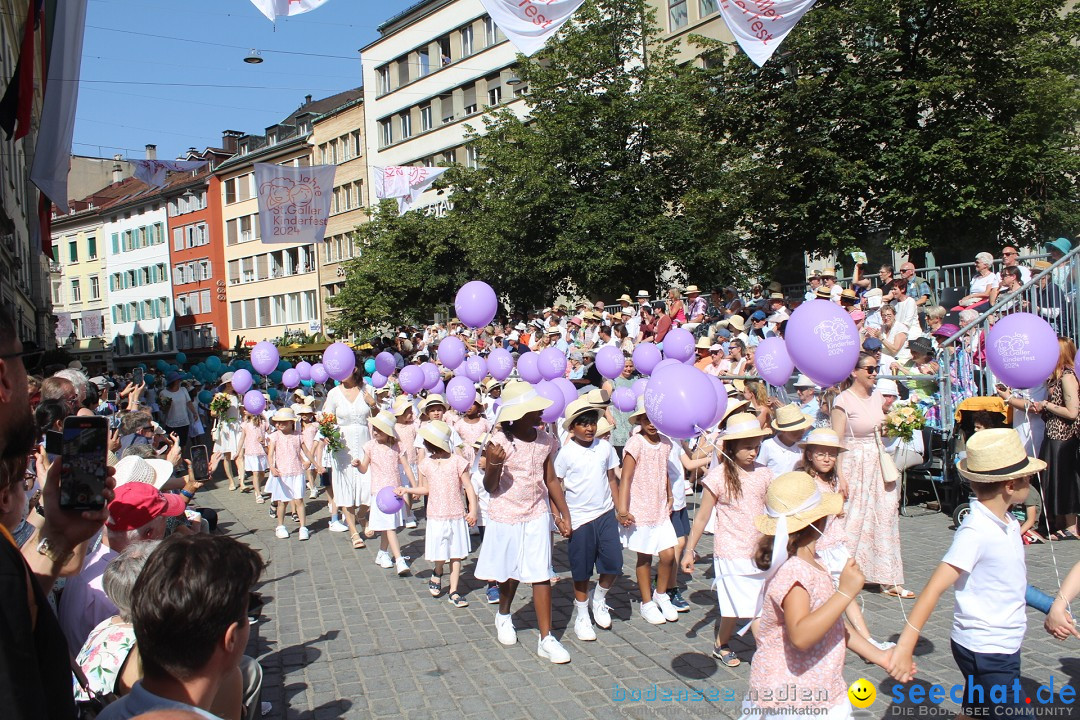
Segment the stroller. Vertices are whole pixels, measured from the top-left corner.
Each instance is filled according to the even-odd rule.
[[[957,433],[953,435],[952,453],[953,463],[957,463],[967,455],[963,445],[976,430],[976,422],[980,424],[980,429],[1010,427],[1012,410],[998,396],[978,396],[963,400],[957,407],[955,416]],[[953,524],[958,527],[970,511],[970,503],[973,499],[969,483],[956,472],[957,483],[954,498],[967,498],[967,502],[957,502],[952,513]]]

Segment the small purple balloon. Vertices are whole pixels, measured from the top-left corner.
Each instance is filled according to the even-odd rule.
[[[449,370],[454,370],[462,363],[466,355],[466,346],[460,339],[454,336],[446,336],[439,344],[437,350],[437,358],[440,363]]]
[[[639,378],[630,386],[636,398],[640,398],[644,394],[648,381],[646,378]]]
[[[577,389],[569,379],[563,377],[550,381],[561,389],[564,399],[564,405],[568,405],[578,398],[579,394]]]
[[[246,410],[253,415],[262,413],[266,405],[265,397],[257,390],[249,390],[244,394],[243,403]]]
[[[625,360],[622,352],[619,348],[609,345],[601,348],[597,353],[595,359],[595,364],[598,371],[604,378],[613,379],[619,376],[623,371],[625,364]]]
[[[564,352],[555,347],[549,347],[540,351],[538,359],[538,368],[542,376],[546,380],[552,380],[564,376],[566,371],[567,359]]]
[[[785,336],[787,350],[796,367],[819,385],[828,386],[839,383],[849,376],[857,363],[861,346],[858,332],[848,313],[835,303],[811,301],[802,304],[794,311],[787,322]]]
[[[660,432],[675,438],[684,439],[694,436],[700,428],[708,428],[716,411],[716,393],[707,375],[701,371],[676,361],[673,365],[653,374],[645,390],[644,401],[647,416]]]
[[[565,405],[563,393],[560,388],[551,381],[544,380],[533,385],[537,394],[551,401],[552,404],[543,411],[541,418],[544,422],[555,422],[561,415]]]
[[[441,378],[439,381],[430,391],[434,394],[444,394],[446,386]]]
[[[637,399],[630,387],[623,386],[615,388],[611,396],[611,403],[619,410],[625,412],[632,412],[636,406]]]
[[[1056,332],[1045,320],[1036,315],[1028,313],[1013,313],[996,322],[987,335],[986,346],[987,364],[996,376],[1011,387],[1025,389],[1036,387],[1046,380],[1055,369],[1059,361],[1060,349]]]
[[[532,352],[527,352],[518,357],[517,368],[520,377],[525,381],[534,384],[541,382],[543,378],[538,366],[538,353]]]
[[[396,360],[393,354],[383,351],[378,354],[375,359],[376,370],[382,374],[388,377],[393,374],[396,367]]]
[[[242,368],[234,372],[231,382],[232,387],[235,392],[242,395],[252,388],[253,378],[251,374],[248,370]]]
[[[295,368],[290,368],[282,373],[282,382],[286,387],[291,389],[297,387],[300,383],[301,378],[298,372]]]
[[[329,378],[327,371],[322,363],[316,363],[311,366],[311,375],[310,379],[317,383],[325,383]]]
[[[450,406],[457,411],[464,414],[474,403],[476,396],[476,390],[472,381],[465,377],[455,377],[450,380],[446,387],[445,397]]]
[[[694,357],[695,341],[693,335],[687,330],[680,328],[676,328],[669,331],[665,336],[663,342],[663,353],[665,358],[672,358],[680,361],[684,361]]]
[[[377,371],[371,375],[370,380],[370,384],[377,389],[384,387],[388,383],[388,378]]]
[[[341,342],[335,342],[324,350],[322,358],[322,364],[330,378],[341,381],[349,377],[355,369],[356,358],[353,349]]]
[[[400,387],[405,393],[414,395],[418,393],[423,389],[424,383],[424,374],[420,367],[415,365],[408,365],[401,370],[398,375],[398,379]]]
[[[311,373],[312,365],[306,361],[301,361],[296,364],[295,368],[299,374],[301,380],[312,380]]]
[[[481,357],[477,355],[470,355],[465,362],[465,374],[473,383],[478,382],[484,378],[487,374],[487,362]]]
[[[480,281],[471,281],[462,286],[457,293],[455,299],[455,311],[459,319],[467,326],[471,328],[480,328],[490,323],[498,310],[498,300],[494,291],[487,283]]]
[[[714,413],[713,418],[708,427],[715,426],[722,418],[727,408],[728,398],[725,385],[717,377],[709,375],[709,379],[713,387],[716,398],[716,410]]]
[[[378,491],[376,498],[376,504],[379,510],[388,515],[393,515],[400,511],[404,506],[403,500],[395,494],[393,487],[387,486]]]
[[[636,370],[643,375],[652,375],[656,365],[662,361],[662,355],[656,344],[652,343],[640,343],[633,351],[632,357]]]
[[[489,353],[487,360],[488,371],[495,380],[502,381],[509,377],[514,367],[514,363],[513,358],[509,351],[503,348],[496,348]]]
[[[280,358],[277,347],[272,343],[268,341],[261,341],[252,348],[251,355],[251,361],[252,365],[259,374],[267,375],[276,370]]]
[[[425,362],[420,365],[420,367],[425,376],[424,389],[431,390],[438,383],[441,378],[438,366],[431,362]]]
[[[754,350],[754,365],[761,377],[767,382],[775,386],[784,386],[790,377],[794,368],[794,363],[791,359],[783,339],[778,337],[769,337],[761,341]]]

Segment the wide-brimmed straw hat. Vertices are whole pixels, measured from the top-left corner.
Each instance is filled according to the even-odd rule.
[[[708,337],[703,336],[697,340],[695,344],[695,348],[701,350],[707,350],[711,348],[711,343]]]
[[[772,428],[782,432],[799,430],[803,430],[813,425],[813,419],[801,412],[799,406],[793,403],[781,407],[777,409],[775,416],[771,423]]]
[[[440,420],[426,422],[419,428],[418,433],[422,439],[447,452],[452,452],[452,437],[451,430],[448,424]]]
[[[836,278],[836,273],[834,267],[825,267],[821,272],[821,277],[831,277]]]
[[[296,416],[292,408],[285,407],[278,410],[274,413],[270,419],[271,422],[295,422]]]
[[[551,405],[552,401],[538,394],[530,384],[519,381],[511,381],[504,387],[501,397],[502,403],[499,410],[498,418],[499,422],[511,422],[517,420],[530,413],[544,410]]]
[[[815,289],[815,298],[820,299],[831,300],[831,292],[829,288],[823,286]]]
[[[596,430],[593,438],[598,438],[611,432],[614,428],[614,427],[605,417],[601,416],[598,421]]]
[[[835,448],[842,452],[846,451],[837,433],[830,428],[816,428],[809,432],[799,444],[800,447],[805,448],[811,446]]]
[[[407,410],[412,409],[412,403],[408,397],[402,394],[395,399],[391,411],[395,418],[402,416]]]
[[[697,285],[688,285],[684,291],[684,294],[700,294],[701,292]]]
[[[395,416],[388,411],[384,410],[369,419],[369,425],[379,430],[392,438],[397,439],[397,434],[395,428]]]
[[[642,416],[646,416],[646,411],[644,401],[644,394],[638,400],[635,408],[628,416],[628,420],[633,421]]]
[[[727,320],[721,322],[726,323],[727,326],[735,328],[737,331],[742,332],[745,326],[745,319],[740,315],[733,315]]]
[[[762,428],[756,414],[740,412],[730,416],[725,429],[721,436],[724,441],[769,436],[772,431]]]
[[[563,429],[570,430],[576,419],[587,412],[596,411],[602,415],[607,403],[596,403],[592,401],[588,395],[583,395],[570,403],[564,411],[565,417],[563,424]]]
[[[311,405],[305,404],[298,404],[294,407],[294,411],[296,415],[314,415],[314,409]]]
[[[630,304],[634,304],[632,300],[628,294],[623,294],[618,298],[617,302],[625,302]]]
[[[765,513],[755,518],[755,525],[759,531],[766,535],[776,535],[780,517],[786,517],[786,529],[789,534],[798,531],[822,517],[839,514],[843,508],[843,498],[839,493],[821,492],[815,480],[806,472],[796,471],[782,474],[773,480],[768,489],[766,496]]]
[[[434,393],[427,396],[420,404],[420,409],[422,412],[427,410],[430,406],[437,405],[443,407],[444,409],[448,407],[448,403],[441,394]]]
[[[969,438],[966,444],[967,456],[959,464],[958,468],[961,476],[972,482],[986,482],[990,483],[1013,479],[1034,474],[1046,468],[1046,462],[1027,455],[1020,437],[1016,430],[1009,428],[997,428],[978,431]]]

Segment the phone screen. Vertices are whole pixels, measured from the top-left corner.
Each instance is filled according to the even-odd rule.
[[[209,467],[207,449],[205,445],[193,445],[190,449],[190,456],[195,480],[201,482],[206,481],[209,477]]]
[[[61,459],[60,508],[67,510],[100,510],[105,504],[104,493],[107,470],[108,422],[104,416],[70,416],[64,420]]]
[[[132,383],[136,386],[144,382],[144,372],[141,368],[137,368],[133,370],[132,379]]]

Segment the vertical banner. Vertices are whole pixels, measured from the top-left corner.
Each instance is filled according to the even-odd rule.
[[[814,4],[816,0],[720,0],[720,11],[725,22],[742,49],[756,65],[761,66],[768,61],[784,39],[801,18]]]
[[[543,47],[546,43],[582,4],[584,0],[481,0],[482,4],[496,24],[518,51],[527,56],[531,56]]]
[[[61,345],[66,342],[73,329],[72,317],[70,313],[56,313],[57,320],[56,329],[56,335],[57,343]]]
[[[327,0],[251,0],[257,9],[261,12],[271,21],[275,21],[276,17],[298,15],[316,9],[327,2]]]
[[[135,166],[134,177],[153,187],[163,187],[167,184],[167,172],[190,172],[208,164],[208,161],[173,161],[151,160],[136,160],[130,159],[127,161]]]
[[[440,176],[449,168],[440,168],[409,166],[393,166],[381,167],[373,166],[375,177],[375,187],[376,197],[382,199],[397,198],[400,216],[413,207],[423,192]]]
[[[84,337],[99,337],[103,335],[103,313],[99,311],[85,312],[82,314],[83,332]]]
[[[329,165],[294,168],[270,163],[254,163],[254,175],[257,188],[261,237],[263,243],[317,243],[323,240],[330,211],[336,165]]]

